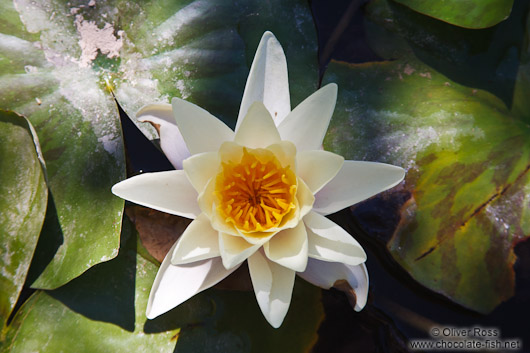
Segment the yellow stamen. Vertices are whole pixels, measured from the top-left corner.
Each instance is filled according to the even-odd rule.
[[[294,200],[297,188],[296,177],[289,166],[283,167],[271,151],[264,149],[251,149],[243,148],[243,155],[239,162],[222,163],[222,171],[217,175],[215,193],[219,201],[218,209],[226,221],[233,224],[238,229],[247,233],[266,231],[279,226],[286,215],[295,207]]]

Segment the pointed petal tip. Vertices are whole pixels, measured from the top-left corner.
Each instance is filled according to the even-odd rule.
[[[272,327],[277,328],[282,324],[290,306],[295,277],[296,272],[268,260],[264,253],[257,252],[248,259],[249,271],[254,290],[259,307],[267,321]]]
[[[116,184],[111,188],[111,192],[115,195],[131,202],[163,212],[188,218],[195,219],[201,212],[197,202],[197,193],[182,170],[173,170],[161,172],[147,173],[140,174],[124,180]],[[180,195],[180,197],[175,197],[175,195]]]
[[[150,320],[154,319],[160,315],[156,315],[151,312],[151,308],[147,308],[146,311],[146,318]]]
[[[281,45],[275,35],[270,31],[265,31],[262,36],[260,41],[260,45],[262,45],[267,42],[272,41],[274,42],[274,45],[277,45],[281,47]],[[283,47],[282,50],[283,52]]]
[[[288,115],[291,110],[288,77],[287,64],[284,51],[279,42],[272,32],[268,31],[263,33],[254,57],[246,84],[236,125],[237,132],[243,119],[246,115],[251,104],[256,101],[260,101],[264,103],[277,125]]]
[[[264,32],[262,36],[262,40],[264,38],[270,37],[274,37],[275,38],[274,34],[270,31],[268,30]]]
[[[391,173],[392,178],[394,179],[392,183],[391,183],[385,188],[380,191],[380,192],[385,191],[394,187],[400,183],[404,180],[406,175],[406,171],[404,168],[397,166],[389,164],[385,164],[388,168],[388,172]]]
[[[227,270],[229,270],[242,263],[242,262],[235,261],[233,258],[229,259],[223,256],[220,257],[222,257],[222,261],[223,267]],[[245,261],[244,259],[243,262]]]
[[[121,190],[120,184],[124,183],[121,181],[115,184],[111,187],[111,191],[114,195],[118,197],[122,198],[124,197],[120,196],[120,188]]]
[[[275,329],[277,329],[282,325],[284,318],[281,318],[281,320],[270,320],[266,318],[270,325]]]

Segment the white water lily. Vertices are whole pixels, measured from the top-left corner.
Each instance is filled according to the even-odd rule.
[[[329,288],[339,281],[346,281],[355,291],[357,300],[355,309],[360,311],[366,302],[368,283],[365,252],[355,239],[325,216],[356,203],[394,186],[404,178],[404,169],[390,165],[370,162],[346,161],[339,155],[321,150],[322,142],[334,109],[337,95],[337,85],[330,84],[318,90],[291,111],[285,55],[282,48],[272,33],[266,32],[261,39],[245,88],[235,132],[205,110],[182,99],[174,98],[171,105],[156,104],[145,107],[138,113],[139,120],[151,122],[159,128],[162,148],[177,170],[139,175],[116,184],[112,190],[114,194],[132,202],[165,212],[194,219],[164,259],[151,290],[146,317],[153,318],[166,312],[203,290],[215,285],[247,261],[251,279],[259,307],[270,324],[276,328],[281,325],[289,307],[296,273],[317,286]]]

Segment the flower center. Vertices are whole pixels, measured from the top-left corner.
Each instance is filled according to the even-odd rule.
[[[271,151],[264,149],[251,149],[243,148],[243,155],[240,162],[235,163],[231,161],[227,163],[222,162],[222,171],[217,175],[216,184],[216,195],[219,200],[218,209],[225,218],[226,222],[231,223],[240,230],[246,232],[257,232],[266,231],[279,225],[286,214],[295,207],[294,203],[297,187],[295,174],[290,170],[290,166],[283,167]]]

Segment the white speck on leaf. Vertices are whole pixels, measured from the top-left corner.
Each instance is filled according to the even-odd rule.
[[[407,64],[404,69],[404,72],[405,74],[410,76],[411,74],[415,72],[415,69],[411,67],[411,66]]]
[[[431,78],[431,74],[430,72],[426,72],[424,73],[419,73],[420,76],[426,78],[431,79],[432,77]]]
[[[38,72],[38,68],[34,66],[28,65],[27,64],[24,68],[26,73],[34,73]]]
[[[98,50],[109,58],[119,57],[119,52],[123,45],[123,31],[117,32],[119,39],[114,34],[114,27],[107,22],[102,29],[98,28],[94,21],[85,21],[82,15],[76,15],[75,24],[80,37],[79,44],[82,50],[81,58],[79,63],[81,67],[86,67],[90,66],[91,62],[97,58]]]

